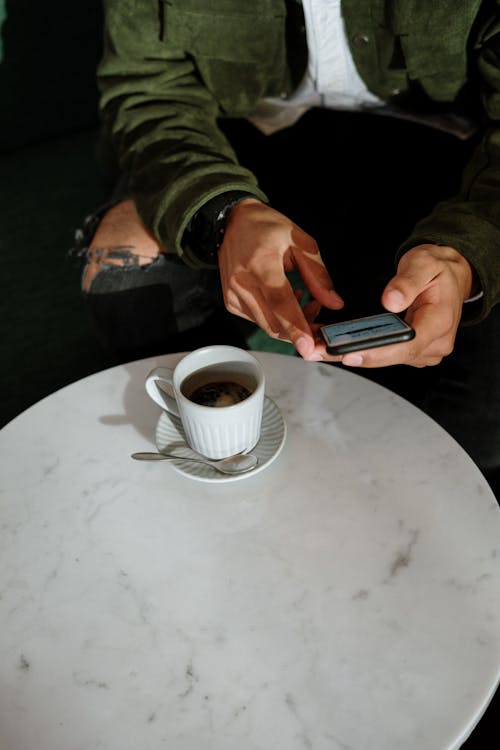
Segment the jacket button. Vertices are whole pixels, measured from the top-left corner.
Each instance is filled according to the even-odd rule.
[[[365,34],[359,34],[354,37],[353,41],[356,46],[360,47],[365,46],[369,44],[370,40],[369,36]]]

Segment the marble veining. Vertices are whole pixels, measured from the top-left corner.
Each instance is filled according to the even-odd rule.
[[[266,392],[280,408],[287,425],[286,443],[279,457],[262,472],[237,483],[211,485],[182,476],[167,465],[132,462],[130,452],[151,449],[160,412],[144,392],[144,377],[154,366],[171,366],[180,355],[170,355],[112,368],[67,387],[23,413],[0,432],[0,750],[160,750],[430,750],[457,750],[475,725],[498,683],[500,672],[500,508],[474,463],[442,429],[405,401],[353,373],[283,355],[260,353],[267,380]]]

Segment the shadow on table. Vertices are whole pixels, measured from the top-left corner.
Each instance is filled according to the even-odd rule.
[[[140,436],[146,439],[148,445],[141,447],[138,440],[137,450],[155,449],[155,433],[157,424],[161,414],[161,410],[147,395],[144,384],[147,375],[153,368],[165,365],[165,356],[160,356],[146,360],[147,364],[142,361],[128,363],[121,367],[129,374],[129,379],[123,390],[123,414],[106,414],[101,416],[99,421],[103,424],[112,426],[127,425],[133,426]],[[180,352],[178,359],[182,357]]]

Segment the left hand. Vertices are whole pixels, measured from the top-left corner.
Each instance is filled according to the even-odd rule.
[[[413,248],[402,256],[396,274],[385,287],[381,300],[384,307],[389,311],[397,313],[407,310],[405,320],[412,325],[416,332],[415,338],[408,342],[346,354],[341,359],[343,364],[369,368],[400,364],[421,367],[436,365],[453,350],[457,330],[461,316],[463,303],[470,295],[473,279],[473,271],[468,261],[452,247],[425,244]],[[323,347],[319,344],[324,360],[339,360],[326,354]]]

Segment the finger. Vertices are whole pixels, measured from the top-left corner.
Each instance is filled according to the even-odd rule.
[[[300,272],[305,284],[313,297],[319,301],[323,305],[331,309],[339,309],[343,307],[344,302],[341,296],[336,292],[331,278],[323,262],[317,246],[310,241],[305,249],[304,242],[302,237],[293,252],[293,259],[296,266]]]
[[[302,309],[305,317],[310,327],[312,327],[312,325],[319,313],[321,309],[322,305],[316,300],[312,300],[305,305]]]
[[[438,261],[430,254],[423,250],[417,252],[409,251],[400,261],[397,274],[387,283],[382,295],[382,305],[391,312],[401,312],[410,306],[420,294],[432,284],[439,275],[441,267]]]
[[[453,327],[443,326],[441,335],[437,335],[436,322],[437,318],[432,305],[426,305],[419,309],[413,320],[416,333],[415,338],[409,342],[374,348],[348,354],[343,357],[342,362],[347,366],[354,366],[368,368],[382,367],[397,364],[404,364],[416,367],[432,366],[437,364],[453,350],[455,331]]]
[[[386,287],[382,295],[381,301],[384,308],[390,312],[398,313],[403,311],[409,307],[412,304],[414,297],[406,291],[406,293],[396,287]]]
[[[415,331],[415,337],[409,341],[393,344],[369,348],[344,355],[342,361],[344,365],[370,368],[383,367],[398,364],[410,364],[418,361],[421,354],[431,343],[436,338],[431,325],[427,324],[427,318],[432,314],[432,305],[426,304],[406,315],[407,322],[411,324]]]
[[[305,294],[303,289],[294,289],[294,293],[296,298],[302,309],[304,315],[308,323],[311,328],[314,321],[318,315],[322,307],[321,303],[313,298],[304,304],[303,303],[304,298]]]
[[[370,356],[373,350],[364,350],[366,351],[353,352],[345,355],[341,358],[342,364],[351,367],[359,367],[365,369],[378,368],[389,365],[402,364],[418,368],[430,366],[434,366],[440,363],[447,354],[441,353],[424,352],[415,357],[406,355],[400,356],[396,356],[395,361],[388,361],[388,357],[384,357],[384,361],[378,362],[376,358]],[[391,349],[397,346],[405,346],[404,345],[391,345]]]
[[[411,341],[406,343],[393,344],[349,353],[342,356],[341,360],[343,365],[351,367],[375,368],[398,364],[409,364],[415,357],[410,345]]]
[[[246,289],[241,293],[236,294],[232,288],[227,291],[225,302],[229,312],[249,320],[257,325],[270,336],[274,338],[282,338],[283,334],[281,330],[280,323],[276,318],[272,311],[266,304],[260,289],[256,288],[254,290]]]
[[[266,285],[257,287],[252,281],[253,277],[238,275],[233,278],[231,287],[226,297],[231,305],[228,309],[232,312],[241,311],[263,329],[269,336],[293,343],[299,354],[306,359],[315,358],[315,349],[313,336],[310,327],[302,310],[294,295],[288,280],[284,277],[281,287],[277,288]]]

